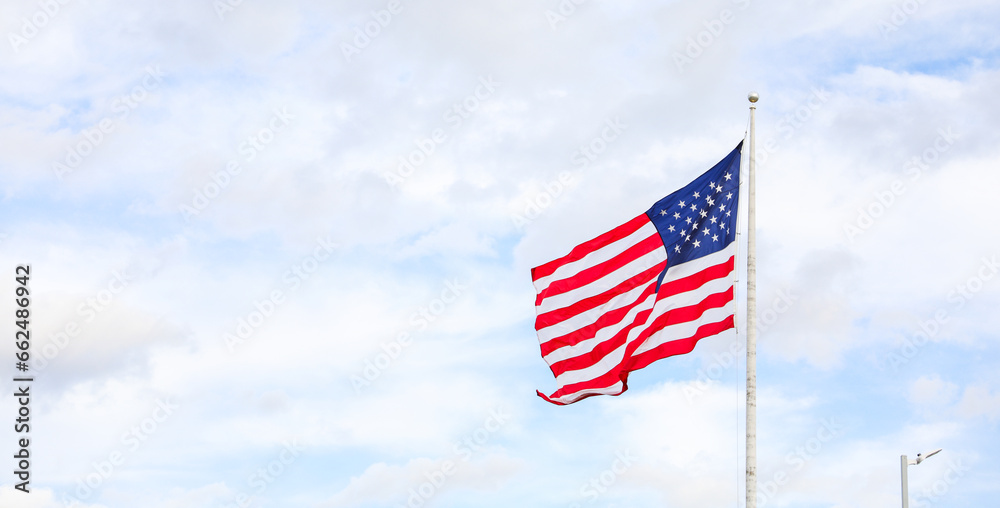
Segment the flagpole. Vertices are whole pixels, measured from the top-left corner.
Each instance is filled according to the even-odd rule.
[[[746,508],[756,508],[756,489],[757,485],[756,470],[756,283],[755,248],[755,105],[760,98],[756,92],[750,92],[748,98],[750,105],[749,151],[748,172],[748,235],[747,258],[747,318],[746,322],[747,352],[746,372],[747,378],[746,389],[747,393],[746,415]]]

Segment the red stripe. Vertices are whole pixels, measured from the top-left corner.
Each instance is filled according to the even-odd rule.
[[[696,290],[706,282],[724,277],[731,273],[734,268],[734,257],[730,257],[727,261],[716,265],[710,266],[696,273],[682,278],[662,283],[658,292],[658,298],[663,298],[686,292]]]
[[[734,327],[734,317],[730,316],[719,322],[706,324],[700,327],[693,336],[668,342],[642,354],[634,356],[631,355],[642,341],[634,341],[628,345],[625,358],[620,364],[606,374],[593,379],[564,386],[548,397],[539,391],[535,392],[542,398],[555,404],[564,405],[598,394],[588,394],[570,402],[560,402],[553,399],[592,389],[606,388],[620,380],[623,384],[621,394],[628,389],[627,382],[629,373],[643,368],[660,359],[675,355],[690,353],[700,339],[712,336]]]
[[[626,350],[622,361],[608,372],[595,378],[563,386],[550,396],[544,398],[553,403],[552,399],[588,389],[607,387],[620,380],[626,383],[629,372],[643,368],[657,360],[678,354],[684,354],[690,352],[701,338],[715,335],[734,326],[733,316],[729,316],[719,322],[702,325],[693,336],[668,342],[640,355],[633,357],[634,351],[650,336],[670,324],[690,321],[699,317],[708,309],[722,306],[731,301],[733,297],[733,289],[731,286],[727,291],[711,295],[696,305],[673,310],[659,316],[634,340],[626,345]],[[670,318],[691,318],[675,321]],[[627,383],[622,390],[627,389]]]
[[[691,352],[700,339],[716,335],[724,331],[735,327],[733,316],[729,316],[721,321],[702,325],[693,336],[686,338],[669,341],[655,348],[632,357],[629,367],[630,370],[639,370],[658,360],[672,356]]]
[[[727,291],[710,295],[697,304],[670,310],[658,316],[635,340],[641,344],[651,335],[668,325],[690,322],[699,319],[707,310],[724,306],[733,300],[733,290],[731,286]],[[560,361],[550,365],[551,369],[557,376],[565,371],[582,369],[594,364],[606,355],[624,344],[627,338],[628,331],[640,324],[644,324],[653,309],[640,313],[632,323],[613,337],[597,345],[590,351],[579,356]]]
[[[649,222],[648,216],[642,214],[615,228],[575,247],[569,254],[565,256],[536,267],[532,269],[532,280],[535,281],[541,278],[552,274],[561,266],[581,259],[591,252],[624,238],[633,233]]]
[[[555,400],[544,394],[540,391],[536,390],[536,394],[540,397],[549,402],[553,404],[560,405],[566,405],[571,404],[590,397],[598,395],[603,395],[598,393],[593,393],[584,395],[577,399],[566,402],[562,402]],[[619,394],[607,394],[613,396],[619,396],[622,392],[617,393]],[[624,392],[625,385],[623,385],[623,390]]]
[[[620,380],[624,383],[623,390],[627,389],[627,379],[629,371],[624,368],[634,352],[640,345],[642,341],[634,341],[626,345],[625,355],[622,361],[608,372],[598,377],[576,383],[565,385],[548,397],[553,398],[558,398],[566,395],[570,395],[587,389],[604,388],[611,386]]]
[[[535,329],[539,330],[568,319],[579,314],[598,307],[607,303],[617,296],[656,278],[662,271],[667,261],[664,261],[630,278],[602,293],[578,301],[568,306],[538,315],[535,324]]]
[[[584,269],[574,276],[564,279],[554,281],[537,295],[535,305],[539,306],[544,298],[564,293],[587,285],[623,267],[642,256],[655,250],[663,248],[662,240],[656,231],[651,236],[639,242],[612,258],[594,266]]]
[[[655,290],[655,282],[651,282],[635,301],[628,305],[617,308],[602,315],[593,323],[562,336],[556,337],[540,344],[541,352],[543,358],[553,351],[566,346],[573,346],[584,340],[594,337],[599,329],[615,324],[621,321],[630,310],[648,297]]]
[[[550,367],[554,375],[558,376],[568,371],[578,370],[592,366],[610,353],[624,345],[631,330],[645,324],[653,310],[653,308],[638,313],[633,321],[610,338],[598,344],[590,350],[578,356],[552,363]]]
[[[658,316],[648,330],[653,330],[648,332],[644,331],[646,336],[659,330],[665,326],[674,324],[685,323],[696,320],[702,316],[704,312],[710,309],[721,307],[732,301],[734,293],[733,287],[729,287],[726,291],[709,295],[699,302],[694,305],[672,309]]]
[[[540,391],[536,389],[536,394],[540,397],[549,402],[558,405],[567,405],[567,403],[557,401],[552,399],[544,394]]]
[[[660,315],[641,333],[636,342],[643,343],[652,335],[669,325],[693,321],[701,317],[706,310],[722,307],[733,300],[734,289],[730,287],[724,292],[711,295],[695,305],[672,310]],[[677,339],[682,341],[692,338],[700,338],[699,334],[704,326],[703,324],[693,336],[687,339]],[[732,328],[733,317],[729,316],[719,323],[728,322]],[[656,360],[655,359],[642,363],[643,367]],[[649,351],[655,351],[660,349],[661,345]],[[641,367],[635,367],[631,370],[635,370]],[[648,353],[642,353],[643,357]],[[685,353],[691,351],[688,349]]]

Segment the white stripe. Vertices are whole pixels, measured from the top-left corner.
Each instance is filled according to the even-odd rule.
[[[611,299],[607,303],[548,326],[537,331],[540,343],[543,344],[549,340],[569,334],[594,323],[603,315],[616,309],[628,306],[637,301],[643,292],[651,285],[655,285],[655,281],[641,285]],[[650,293],[650,296],[655,296],[655,293]]]
[[[656,294],[649,294],[645,300],[631,309],[620,322],[605,327],[598,330],[593,337],[582,341],[572,346],[565,346],[555,350],[542,358],[550,365],[556,362],[579,356],[591,351],[599,344],[613,337],[623,329],[631,325],[636,315],[652,308],[655,301]]]
[[[608,387],[598,388],[589,388],[551,399],[552,400],[567,404],[574,402],[583,396],[592,394],[597,395],[617,395],[622,393],[623,384],[620,380]]]
[[[723,263],[735,255],[737,242],[733,241],[725,248],[719,251],[676,265],[670,267],[665,275],[663,283],[683,278],[694,274],[708,267]]]
[[[721,307],[708,309],[696,320],[667,326],[652,335],[634,352],[633,356],[646,352],[673,340],[684,339],[695,335],[698,328],[706,324],[719,322],[734,314],[733,301]],[[652,322],[658,315],[655,310],[650,318]]]
[[[572,384],[589,382],[617,368],[622,363],[626,349],[656,318],[673,309],[697,304],[710,295],[725,292],[733,286],[732,269],[728,274],[705,282],[700,287],[656,301],[653,311],[644,323],[638,324],[629,331],[625,344],[610,352],[593,364],[577,370],[567,371],[555,377],[560,388]],[[698,318],[690,322],[670,324],[646,339],[633,356],[653,349],[672,340],[683,339],[694,335],[699,327],[707,323],[718,322],[734,314],[735,301],[730,301],[724,306],[707,310]],[[606,305],[583,313],[538,331],[540,341],[544,343],[551,339],[565,335],[593,323],[610,310],[624,306],[633,301],[648,285],[642,285],[614,299]],[[585,353],[596,345],[609,338],[629,324],[637,313],[649,308],[649,302],[656,295],[650,295],[629,312],[624,319],[614,325],[598,330],[594,337],[574,346],[562,347],[544,358],[550,364]],[[667,283],[693,275],[709,267],[725,263],[735,254],[737,242],[733,242],[723,250],[671,267],[662,283]],[[566,403],[578,400],[582,395],[620,393],[621,381],[608,388],[590,388],[554,399]],[[549,300],[569,305],[553,297],[543,301],[539,308],[549,308]],[[590,265],[565,271],[574,275]],[[554,279],[554,274],[543,279],[546,286]],[[585,261],[587,257],[570,265],[577,265]],[[579,300],[582,292],[568,304]],[[536,289],[545,287],[536,283]]]
[[[608,260],[620,254],[632,246],[652,236],[659,234],[654,225],[647,219],[646,223],[633,233],[621,239],[611,243],[589,253],[580,259],[561,266],[551,274],[533,281],[537,294],[542,292],[553,280],[560,280],[572,277],[585,269]]]
[[[658,301],[646,322],[631,329],[625,343],[593,364],[578,370],[564,372],[556,377],[561,386],[595,378],[608,372],[622,361],[627,344],[633,340],[658,317],[669,311],[679,307],[670,303],[684,302],[683,307],[699,303],[710,295],[727,291],[732,285],[732,279],[727,276],[714,279],[697,289]],[[677,323],[664,328],[671,330],[668,335],[674,339],[691,337],[702,324],[720,321],[733,313],[731,302],[723,307],[707,310],[699,319],[686,323]],[[652,349],[663,342],[650,341],[648,337],[645,342],[633,355]]]
[[[656,302],[656,307],[653,313],[658,315],[669,310],[691,306],[699,303],[710,295],[724,292],[733,286],[733,280],[729,273],[722,277],[710,280],[704,283],[701,287],[661,299]]]
[[[667,258],[664,250],[661,246],[637,258],[614,271],[592,282],[563,293],[554,295],[543,299],[536,308],[536,312],[540,314],[567,307],[590,297],[599,295],[607,291],[637,275],[655,266],[664,262]],[[645,285],[645,280],[640,284]]]
[[[625,344],[610,352],[595,363],[581,369],[566,371],[556,376],[557,384],[562,387],[571,384],[592,380],[606,374],[617,367],[623,361],[625,349],[628,343],[627,341]]]
[[[556,377],[557,383],[562,386],[595,379],[609,372],[620,364],[624,358],[625,351],[629,344],[635,340],[651,322],[652,316],[642,325],[638,325],[630,330],[624,344],[618,348],[610,352],[593,365],[581,369],[564,372]]]
[[[662,299],[656,302],[654,309],[650,316],[649,323],[651,323],[660,316],[674,309],[695,305],[712,295],[726,292],[733,287],[733,281],[729,274],[709,281],[697,289]],[[722,307],[706,310],[701,317],[689,322],[672,324],[652,335],[662,337],[668,335],[672,340],[691,337],[701,325],[720,321],[726,317],[734,314],[735,298]],[[636,351],[634,355],[650,350],[666,342],[658,341],[651,336]]]

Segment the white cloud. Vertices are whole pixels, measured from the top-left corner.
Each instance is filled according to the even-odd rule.
[[[310,455],[281,479],[300,491],[268,490],[275,504],[399,503],[498,405],[516,415],[450,482],[438,502],[458,504],[486,490],[500,507],[545,495],[554,504],[581,502],[580,485],[612,466],[617,451],[627,448],[641,458],[601,501],[623,505],[728,503],[738,489],[740,389],[727,376],[689,403],[690,382],[668,383],[559,409],[537,401],[530,390],[552,385],[535,343],[529,269],[632,217],[719,159],[743,136],[747,91],[757,89],[758,205],[759,307],[765,312],[781,290],[797,295],[761,336],[760,463],[763,481],[783,470],[794,477],[773,499],[774,506],[821,501],[837,507],[896,503],[898,454],[939,447],[972,461],[971,436],[1000,419],[1000,396],[993,380],[999,279],[981,280],[973,298],[956,300],[953,292],[979,274],[984,258],[1000,252],[992,219],[998,154],[995,1],[926,2],[887,38],[878,30],[900,1],[799,4],[775,2],[584,2],[553,30],[545,14],[561,2],[408,2],[350,62],[341,51],[388,1],[352,5],[310,1],[240,5],[220,18],[212,2],[118,4],[96,0],[68,3],[21,49],[0,45],[0,102],[1,266],[32,263],[33,355],[44,354],[50,337],[75,320],[82,330],[38,377],[36,473],[54,482],[26,499],[4,487],[0,505],[27,501],[48,508],[122,444],[122,434],[151,416],[158,398],[173,397],[181,406],[93,496],[92,504],[163,492],[163,506],[229,504],[245,464],[265,464],[282,441],[298,438]],[[865,361],[887,357],[939,310],[950,319],[895,375],[873,371]],[[59,180],[51,169],[106,116],[115,126],[72,173]],[[233,352],[223,340],[276,288],[288,298]],[[811,442],[830,413],[852,425],[800,469],[786,457]],[[682,73],[673,60],[725,8],[736,16]],[[393,187],[383,178],[439,128],[447,135],[405,181]],[[294,291],[282,277],[328,236],[338,248]],[[522,230],[510,218],[565,171],[573,180]],[[125,117],[119,117],[114,102],[141,83],[148,66],[160,66],[165,78]],[[628,127],[584,168],[572,155],[617,117]],[[844,232],[898,178],[906,188],[854,239]],[[88,321],[79,306],[107,291],[117,269],[135,277],[105,310]],[[413,340],[359,393],[351,383],[404,333]],[[287,109],[292,121],[251,158],[243,144],[269,126],[276,110]],[[0,5],[3,33],[18,33],[39,4]],[[454,279],[470,288],[424,326],[419,319]],[[943,128],[958,134],[915,178],[910,163],[934,148]],[[216,186],[219,194],[187,221],[179,210]],[[984,461],[968,484],[988,484],[998,470]],[[455,125],[447,111],[465,102],[479,104]],[[329,477],[330,466],[354,464],[353,479]],[[475,95],[485,76],[499,83],[486,99]],[[996,497],[986,486],[969,504]],[[947,461],[919,470],[937,476]],[[684,373],[697,360],[670,363]],[[220,177],[233,159],[241,171]]]
[[[985,417],[991,422],[996,422],[1000,417],[1000,393],[983,384],[974,384],[966,387],[958,404],[958,414],[963,417],[968,418]]]
[[[53,490],[45,488],[39,488],[29,484],[27,488],[31,491],[26,493],[16,489],[12,486],[6,485],[0,487],[0,501],[5,506],[16,506],[19,508],[60,508],[66,506],[63,499],[59,498]],[[78,508],[107,508],[107,506],[102,504],[92,504],[83,503],[75,505]]]
[[[910,390],[909,398],[911,402],[929,412],[930,411],[940,410],[944,407],[953,403],[958,392],[958,387],[956,384],[943,380],[937,375],[932,376],[922,376],[912,383]]]
[[[358,506],[367,503],[401,504],[405,503],[426,504],[436,497],[447,495],[450,491],[468,489],[493,491],[524,467],[521,461],[502,454],[493,453],[468,461],[455,457],[439,459],[417,458],[399,466],[380,463],[372,464],[360,476],[352,477],[346,487],[332,496],[324,505],[332,508]]]

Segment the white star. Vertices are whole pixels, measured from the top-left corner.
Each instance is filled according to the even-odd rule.
[[[674,219],[680,219],[680,214],[676,212],[675,212],[673,216],[674,216]]]
[[[673,232],[675,231],[675,227],[673,225],[669,225],[671,226],[668,226],[668,231]]]
[[[682,252],[681,251],[680,246],[676,244],[674,250],[678,253]]]
[[[731,191],[730,193],[727,193],[726,198],[727,199],[731,199],[732,195]]]
[[[694,204],[693,203],[690,207],[691,211],[697,211],[697,206]]]
[[[696,198],[696,199],[700,197],[700,196],[699,192],[694,192],[694,198]]]
[[[700,246],[700,242],[697,240],[695,240],[694,243],[694,247],[697,248]]]
[[[694,230],[698,229],[698,224],[699,223],[695,222],[692,227],[692,232],[694,232]]]
[[[707,228],[703,230],[703,232],[706,236],[710,234],[710,230]]]
[[[718,236],[716,235],[712,235],[713,242],[714,241],[718,241]]]
[[[714,190],[715,188],[715,184],[714,182],[710,182],[710,188]]]
[[[667,214],[666,210],[664,209],[665,210],[661,210],[660,215],[662,216],[666,216]]]
[[[680,232],[681,237],[686,235],[686,231],[682,229]]]
[[[720,211],[724,211],[726,207],[726,206],[727,205],[723,204],[721,205],[720,206]]]
[[[731,216],[730,215],[730,211],[727,211],[726,214],[727,217]]]
[[[685,238],[685,242],[690,241],[690,235],[687,235]]]
[[[686,223],[689,224],[693,223],[692,222],[692,219],[689,217],[686,218]]]
[[[686,205],[685,201],[680,201],[679,204],[679,206],[683,208],[683,207],[687,206]]]
[[[718,219],[714,216],[710,218],[710,220],[714,225]]]
[[[706,198],[709,205],[709,206],[713,206],[714,204],[714,200],[713,200],[709,197]]]
[[[707,217],[708,214],[707,213],[705,210],[701,210],[699,213],[702,218]]]
[[[716,187],[716,191],[717,193],[722,191],[723,190],[723,186],[721,184]]]
[[[727,181],[729,181],[731,179],[731,175],[730,173],[726,173],[724,176]]]

